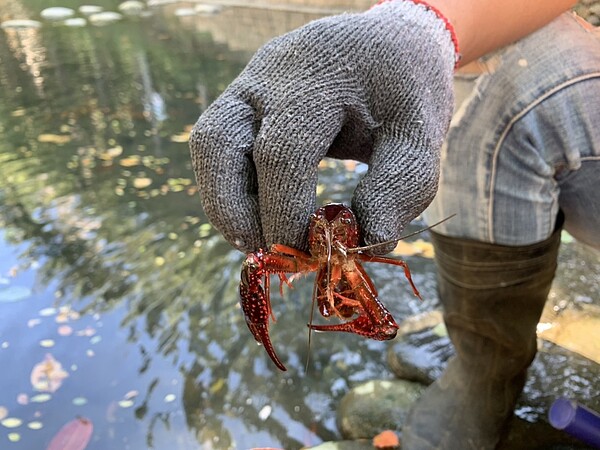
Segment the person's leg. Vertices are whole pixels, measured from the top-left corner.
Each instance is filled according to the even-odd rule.
[[[600,124],[600,36],[583,28],[571,15],[565,15],[543,29],[489,59],[490,73],[479,77],[471,94],[455,115],[443,155],[442,174],[439,194],[425,216],[430,224],[456,212],[456,217],[442,224],[432,232],[438,270],[438,288],[447,328],[456,351],[442,377],[430,386],[411,413],[403,430],[403,448],[408,450],[438,448],[442,449],[495,448],[524,383],[527,369],[536,354],[535,330],[554,275],[563,211],[567,227],[576,238],[595,246],[599,245],[600,197],[593,188],[600,185],[598,166],[600,162]]]

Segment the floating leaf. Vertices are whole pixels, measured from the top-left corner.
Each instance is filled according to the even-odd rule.
[[[99,158],[103,160],[111,160],[121,155],[124,149],[120,146],[116,146],[108,149],[103,152],[100,153]]]
[[[141,162],[141,158],[137,155],[133,155],[121,159],[119,163],[121,166],[126,167],[132,167],[140,164]]]
[[[136,390],[131,390],[126,393],[124,397],[126,399],[130,399],[134,398],[139,395],[139,392]]]
[[[173,394],[167,394],[164,399],[164,401],[168,403],[172,402],[176,400],[176,396]]]
[[[172,135],[170,139],[172,142],[181,143],[187,143],[189,140],[189,132],[185,132],[174,135]]]
[[[38,430],[42,428],[43,428],[43,426],[42,422],[36,421],[32,421],[27,424],[27,427],[33,430]]]
[[[69,135],[44,134],[43,134],[38,135],[38,141],[42,143],[50,143],[60,145],[62,145],[71,141],[71,136]]]
[[[30,402],[35,403],[43,403],[48,401],[52,398],[50,394],[39,394],[30,398]]]
[[[58,334],[61,336],[68,336],[72,334],[73,332],[73,328],[67,325],[63,325],[58,328]]]
[[[82,406],[88,403],[88,400],[84,397],[77,397],[72,400],[73,405],[78,406]]]
[[[21,405],[27,405],[29,402],[29,398],[27,394],[23,393],[17,395],[17,403]]]
[[[8,433],[7,438],[8,436],[9,441],[13,442],[17,442],[20,441],[21,437],[22,436],[18,433],[14,432],[12,433]]]
[[[51,316],[57,313],[57,309],[52,307],[47,307],[49,308],[45,308],[39,311],[39,315],[44,317]]]
[[[93,431],[93,425],[90,420],[79,416],[78,418],[64,425],[54,437],[51,441],[46,450],[82,450],[86,448],[91,438]]]
[[[14,428],[18,427],[22,424],[22,420],[18,418],[12,417],[11,417],[3,419],[0,423],[5,427],[8,428]]]
[[[138,189],[142,189],[147,187],[151,185],[152,183],[152,179],[150,178],[145,177],[141,177],[139,178],[135,178],[133,181],[133,186]]]
[[[133,406],[134,402],[132,400],[128,399],[124,400],[122,400],[118,402],[118,405],[122,408],[128,408],[132,406]]]
[[[30,288],[25,287],[21,286],[10,286],[0,290],[0,303],[18,302],[26,299],[30,297],[32,292]]]
[[[30,378],[31,383],[34,389],[44,392],[54,392],[62,385],[62,381],[69,375],[62,367],[62,365],[49,354],[46,354],[45,360],[35,365],[31,373]]]
[[[32,319],[28,320],[27,325],[29,328],[33,328],[35,326],[39,325],[41,322],[42,321],[38,318],[34,318],[36,319]]]
[[[0,406],[0,420],[2,420],[8,416],[8,409],[6,407]]]
[[[80,318],[80,314],[78,312],[71,309],[67,307],[61,307],[61,308],[55,319],[56,323],[65,323],[69,321],[77,320]]]
[[[89,326],[88,326],[82,330],[77,331],[76,335],[77,334],[79,336],[85,336],[90,337],[94,335],[95,335],[96,331],[95,329]]]
[[[45,339],[40,341],[40,346],[41,346],[45,348],[50,348],[54,346],[55,345],[55,341],[51,339]]]

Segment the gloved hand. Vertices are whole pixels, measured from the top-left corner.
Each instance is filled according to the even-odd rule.
[[[439,173],[439,150],[450,120],[453,106],[452,77],[457,54],[448,25],[426,6],[408,1],[391,1],[379,5],[364,13],[339,15],[315,21],[271,41],[259,50],[244,70],[200,118],[191,133],[190,146],[203,207],[210,220],[234,246],[243,251],[252,251],[275,242],[306,250],[309,214],[315,210],[318,163],[326,156],[367,162],[370,167],[355,190],[352,202],[366,245],[397,239],[406,224],[422,212],[435,195]]]

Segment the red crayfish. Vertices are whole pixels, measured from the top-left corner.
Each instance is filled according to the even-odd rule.
[[[314,294],[321,315],[326,318],[334,316],[341,319],[342,323],[322,325],[309,324],[310,330],[323,331],[342,331],[354,333],[376,340],[390,340],[396,336],[398,327],[392,315],[379,300],[377,291],[361,262],[377,262],[396,265],[402,267],[415,295],[420,298],[420,294],[414,284],[407,264],[401,260],[366,254],[364,250],[372,247],[359,247],[359,229],[354,213],[342,204],[329,204],[319,208],[311,215],[308,240],[310,254],[284,245],[274,244],[269,251],[260,250],[247,254],[242,266],[239,289],[242,307],[248,327],[257,341],[262,344],[275,365],[284,372],[286,368],[277,356],[270,339],[268,328],[270,316],[275,321],[270,302],[270,274],[279,275],[281,285],[290,283],[285,274],[316,272]]]

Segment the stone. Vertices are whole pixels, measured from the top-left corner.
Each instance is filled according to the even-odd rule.
[[[44,20],[54,21],[63,20],[67,18],[72,17],[75,13],[74,9],[63,7],[49,7],[41,11],[40,15]]]
[[[376,435],[385,430],[400,431],[403,424],[413,403],[418,399],[425,388],[422,384],[404,380],[375,380],[359,385],[350,390],[342,399],[338,408],[337,417],[337,428],[345,439],[371,439]]]
[[[373,450],[371,440],[362,439],[360,440],[354,440],[350,441],[348,440],[331,442],[324,442],[316,446],[310,448],[310,450]]]
[[[444,326],[442,321],[434,327],[421,330],[399,336],[389,348],[388,353],[388,363],[392,371],[398,378],[422,383],[428,385],[440,376],[446,365],[447,360],[453,355],[454,351]]]

